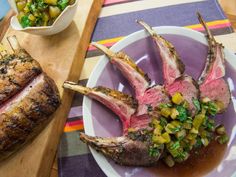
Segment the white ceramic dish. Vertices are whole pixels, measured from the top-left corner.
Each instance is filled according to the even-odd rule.
[[[104,106],[98,107],[94,101],[87,97],[84,97],[83,106],[83,112],[85,132],[86,134],[94,136],[101,136],[106,137],[113,136],[117,136],[121,135],[121,131],[115,127],[120,123],[111,120],[115,119],[113,115],[109,114],[110,117],[106,119],[104,117],[107,117],[106,111],[100,111]],[[160,177],[160,174],[154,174],[150,172],[148,168],[128,167],[121,166],[114,164],[111,160],[107,159],[102,155],[91,148],[92,153],[94,157],[98,164],[107,176],[117,177],[126,176],[132,177],[147,176],[153,177],[154,176]],[[112,70],[107,69],[110,64],[106,56],[103,56],[99,61],[95,67],[88,81],[87,86],[92,87],[102,84],[103,86],[107,86],[113,89],[119,89],[119,91],[124,91],[125,84],[120,90],[117,86],[117,81],[113,78],[117,73],[113,74],[109,72]],[[157,34],[172,35],[188,38],[193,41],[193,46],[186,46],[186,48],[195,48],[197,43],[202,46],[206,49],[207,43],[205,36],[202,33],[185,28],[179,27],[168,27],[159,27],[153,28],[159,33]],[[230,153],[234,145],[233,141],[235,134],[234,129],[236,128],[235,123],[230,120],[235,120],[232,115],[228,123],[231,127],[227,127],[227,131],[231,132],[230,137],[230,141],[223,159],[218,166],[207,174],[205,174],[209,177],[224,176],[226,171],[232,174],[231,170],[232,169],[230,164],[234,164],[236,161],[228,161],[228,159],[236,158]],[[129,48],[133,43],[137,44],[137,41],[146,39],[149,35],[143,30],[134,33],[128,36],[111,47],[111,50],[115,51],[115,52]],[[227,62],[233,69],[235,71],[236,68],[235,55],[231,52],[225,49],[225,55]],[[136,49],[132,54],[141,52],[138,50],[151,50],[149,46],[153,43],[148,43],[148,48],[144,48],[144,47]],[[232,92],[234,91],[234,87],[231,82],[235,80],[227,77],[229,85]],[[236,110],[235,105],[235,100],[232,96],[232,109]],[[200,72],[199,66],[192,66],[198,69]],[[191,53],[187,55],[189,55],[191,61],[191,55],[195,55]],[[224,168],[225,172],[222,172],[221,168]],[[118,86],[121,83],[119,79]],[[121,76],[116,76],[119,78]],[[207,53],[207,50],[204,51]],[[231,112],[234,114],[234,111]],[[202,58],[198,58],[199,60]],[[105,119],[105,121],[101,120]]]
[[[11,19],[10,23],[12,28],[16,30],[25,32],[37,35],[44,35],[42,36],[48,35],[52,35],[58,33],[62,31],[69,26],[73,19],[77,9],[79,0],[76,0],[74,4],[72,5],[67,6],[63,11],[57,18],[54,23],[50,26],[34,27],[30,27],[22,28],[22,27],[17,18],[17,15],[13,16]],[[9,3],[13,10],[17,13],[18,13],[18,11],[16,5],[15,0],[8,0]]]

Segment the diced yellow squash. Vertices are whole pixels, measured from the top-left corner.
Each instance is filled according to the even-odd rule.
[[[171,109],[167,107],[168,108],[162,108],[161,111],[161,115],[167,118],[169,117],[171,113]]]
[[[61,11],[58,7],[54,6],[56,7],[52,6],[50,6],[49,9],[49,14],[51,18],[56,18],[58,16],[60,16],[58,15],[62,12]]]
[[[171,111],[171,115],[169,116],[173,119],[176,119],[179,114],[179,113],[176,108],[172,108]]]
[[[158,135],[153,135],[152,137],[152,141],[155,143],[160,144],[164,144],[166,141],[162,136]]]
[[[18,20],[21,21],[21,19],[24,15],[24,12],[20,12],[17,16]]]
[[[205,147],[208,146],[209,142],[207,138],[201,138],[201,141],[202,143]]]
[[[160,125],[157,125],[156,128],[155,128],[153,133],[156,135],[161,135],[161,133],[163,129],[164,128]]]
[[[169,143],[171,140],[170,135],[166,132],[162,134],[162,137],[167,141],[164,143]]]
[[[183,124],[183,128],[190,130],[192,127],[191,123],[185,122]]]
[[[172,102],[178,105],[182,103],[184,100],[183,96],[178,92],[176,92],[172,97]]]
[[[189,104],[185,99],[183,102],[183,107],[187,109],[189,108]]]
[[[31,11],[30,10],[28,6],[26,5],[23,10],[25,12],[23,13],[27,13]]]
[[[160,121],[155,118],[152,118],[151,124],[155,127],[158,127],[156,126],[160,124]]]
[[[29,20],[34,22],[36,19],[34,16],[34,15],[31,14],[28,16]]]
[[[199,128],[202,124],[205,118],[205,115],[201,114],[198,114],[194,117],[193,122],[193,126],[197,131]]]
[[[217,106],[217,112],[220,112],[225,109],[224,103],[220,101],[217,101],[215,102]]]
[[[25,1],[21,1],[16,3],[18,11],[23,11],[24,7],[25,9],[26,2]]]
[[[190,133],[194,134],[198,134],[198,130],[193,127],[192,128],[190,131]]]
[[[186,131],[187,130],[183,129],[182,130],[178,132],[175,134],[176,138],[180,139],[178,138],[184,138],[186,135]]]
[[[57,0],[44,0],[44,3],[51,5],[57,5]]]

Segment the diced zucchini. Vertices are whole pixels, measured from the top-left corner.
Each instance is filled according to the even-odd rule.
[[[179,154],[176,158],[175,156],[175,161],[179,163],[180,163],[187,160],[190,155],[190,154],[184,151],[180,153]]]
[[[177,157],[183,150],[180,145],[179,141],[174,141],[176,142],[171,141],[171,142],[167,144],[167,149],[169,152],[173,157]]]
[[[177,139],[183,139],[186,135],[186,131],[187,130],[183,129],[182,130],[176,133],[175,135]]]
[[[172,167],[175,165],[175,162],[173,158],[171,158],[173,157],[169,155],[164,158],[164,162],[165,162],[167,166]]]
[[[216,139],[218,142],[218,143],[222,144],[226,144],[229,140],[229,138],[225,133],[224,135],[218,136],[217,135]]]
[[[183,96],[178,92],[176,92],[172,97],[172,102],[178,105],[180,105],[184,100]]]
[[[226,134],[226,130],[224,126],[223,125],[219,125],[216,129],[216,133],[220,135]]]

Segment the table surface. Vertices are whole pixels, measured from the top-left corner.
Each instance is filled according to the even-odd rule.
[[[235,0],[219,0],[219,2],[221,5],[227,16],[232,24],[233,27],[236,31],[236,2],[234,7],[233,4]],[[8,28],[9,22],[10,17],[14,14],[11,10],[7,15],[0,23],[0,38],[1,40],[3,33],[4,35],[4,31]],[[58,172],[57,157],[55,157],[54,164],[53,164],[50,177],[58,177]]]

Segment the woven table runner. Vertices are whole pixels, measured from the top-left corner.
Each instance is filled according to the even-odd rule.
[[[108,47],[110,47],[124,37],[136,31],[141,30],[140,26],[136,24],[135,20],[140,18],[152,26],[181,26],[193,29],[201,32],[203,29],[197,20],[196,13],[198,11],[203,15],[213,33],[217,39],[225,44],[227,48],[236,51],[236,38],[230,23],[224,14],[220,6],[216,0],[152,0],[106,0],[103,7],[96,25],[91,41],[95,41]],[[89,150],[87,145],[83,143],[79,140],[79,132],[83,130],[82,104],[83,96],[76,94],[67,120],[58,150],[58,157],[59,177],[102,177],[106,176],[97,164]],[[79,83],[80,84],[85,86],[87,82],[91,72],[98,61],[102,53],[90,45],[87,52],[84,68],[83,68]]]

